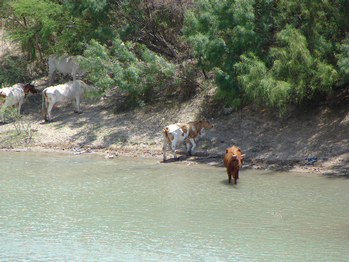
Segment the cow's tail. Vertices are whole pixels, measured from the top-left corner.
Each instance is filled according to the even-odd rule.
[[[47,110],[46,105],[45,107],[47,97],[46,96],[46,91],[45,89],[42,93],[42,117],[43,115],[45,120],[46,120]]]
[[[166,161],[166,152],[168,144],[171,142],[169,136],[169,130],[168,126],[166,126],[163,131],[163,161]]]
[[[169,133],[169,129],[168,126],[166,126],[163,131],[164,143],[166,140],[167,143],[171,143],[171,141],[168,134]]]

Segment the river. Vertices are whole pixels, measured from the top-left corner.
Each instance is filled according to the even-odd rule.
[[[81,155],[8,152],[0,151],[0,261],[349,261],[349,179],[312,174],[280,173],[268,171],[242,170],[237,185],[229,184],[225,168],[202,165],[187,165],[175,163],[160,163],[156,160],[136,158],[122,158],[106,159],[100,156],[85,154]]]

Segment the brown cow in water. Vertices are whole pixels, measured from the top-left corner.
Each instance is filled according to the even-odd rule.
[[[240,148],[234,145],[231,147],[226,149],[226,154],[224,158],[224,166],[226,167],[229,180],[229,183],[231,183],[231,179],[233,176],[234,182],[235,185],[237,183],[237,179],[239,179],[239,168],[241,168],[245,157],[245,154],[242,155],[241,150]]]

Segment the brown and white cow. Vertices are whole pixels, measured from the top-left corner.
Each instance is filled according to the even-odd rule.
[[[51,55],[48,60],[49,70],[49,83],[50,87],[53,84],[55,71],[58,71],[65,74],[71,74],[74,82],[76,79],[76,75],[78,75],[78,80],[80,80],[83,75],[86,74],[87,70],[83,70],[80,68],[80,64],[76,61],[76,57],[72,56],[65,56]]]
[[[233,177],[235,185],[237,183],[237,179],[239,179],[239,168],[241,168],[246,154],[242,154],[240,148],[234,145],[231,147],[226,149],[226,153],[224,159],[224,166],[226,167],[229,180],[229,183],[231,183],[231,178]]]
[[[176,145],[184,141],[186,142],[187,152],[189,156],[196,146],[195,139],[200,132],[204,128],[212,128],[213,126],[207,119],[201,118],[200,120],[192,122],[184,123],[179,123],[166,126],[163,131],[163,160],[166,161],[166,156],[167,144],[170,144],[175,159],[179,159],[175,153]],[[190,148],[190,141],[192,145],[192,148]]]
[[[34,87],[35,86],[28,83],[26,84],[16,84],[13,86],[8,88],[4,88],[0,89],[0,104],[2,104],[2,106],[0,110],[1,118],[2,122],[4,122],[4,113],[6,108],[10,106],[14,106],[18,104],[18,115],[20,115],[20,113],[21,107],[24,102],[25,98],[28,94],[30,92],[34,94],[38,92],[37,91]],[[6,100],[2,103],[2,102],[3,100]]]
[[[63,84],[49,87],[44,89],[42,93],[42,113],[45,121],[51,121],[51,113],[52,109],[57,107],[57,105],[62,104],[68,103],[75,100],[75,104],[76,110],[73,111],[76,113],[80,113],[80,107],[79,109],[81,97],[87,87],[87,86],[84,82],[80,80],[76,80]]]

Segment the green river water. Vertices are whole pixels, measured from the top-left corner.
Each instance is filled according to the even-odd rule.
[[[160,163],[155,160],[135,158],[121,158],[107,159],[94,155],[79,155],[7,152],[1,151],[0,156],[0,261],[349,261],[349,179],[324,176],[313,174],[281,173],[266,171],[242,170],[237,185],[229,184],[225,168],[202,165],[187,165],[175,163]]]

